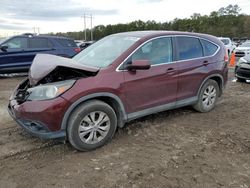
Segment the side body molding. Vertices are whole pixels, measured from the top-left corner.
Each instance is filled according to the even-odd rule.
[[[95,99],[99,97],[108,97],[114,99],[119,105],[119,106],[122,116],[121,118],[123,122],[126,122],[127,120],[127,115],[123,104],[120,98],[116,95],[111,93],[105,92],[99,92],[101,93],[96,93],[92,94],[82,97],[73,103],[68,109],[64,115],[61,125],[61,130],[66,130],[68,120],[71,113],[77,106],[86,101],[91,99]]]

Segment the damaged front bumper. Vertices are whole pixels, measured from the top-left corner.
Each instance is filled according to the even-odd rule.
[[[8,107],[8,111],[11,117],[25,130],[32,135],[41,139],[65,139],[66,137],[66,131],[64,130],[57,131],[53,131],[53,132],[48,130],[47,127],[40,122],[35,121],[31,120],[24,120],[16,118],[16,117],[13,111],[9,105]]]
[[[64,114],[71,103],[63,98],[62,97],[58,97],[54,99],[41,101],[27,101],[19,102],[19,100],[16,100],[18,93],[18,86],[10,98],[8,106],[8,111],[11,117],[23,128],[28,132],[33,135],[40,138],[44,139],[48,139],[65,138],[66,136],[66,131],[61,128],[61,124]]]

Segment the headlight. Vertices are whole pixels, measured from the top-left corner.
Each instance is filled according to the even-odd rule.
[[[240,58],[237,64],[238,65],[242,64],[243,63],[247,63],[247,60],[243,58]]]
[[[51,99],[55,98],[63,93],[72,87],[75,82],[75,80],[69,80],[65,81],[62,81],[49,84],[36,86],[37,87],[30,88],[26,91],[29,93],[28,100],[44,100]]]

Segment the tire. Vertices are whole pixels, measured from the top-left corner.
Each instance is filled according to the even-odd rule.
[[[237,82],[241,82],[242,83],[246,82],[246,80],[241,78],[237,78]]]
[[[70,143],[74,148],[80,151],[86,151],[93,150],[102,146],[108,143],[112,138],[116,130],[117,126],[117,118],[116,114],[112,108],[107,104],[101,101],[97,100],[92,100],[84,103],[77,107],[70,116],[68,125],[67,130],[67,136]]]
[[[193,107],[196,111],[204,113],[213,110],[215,106],[218,99],[219,93],[220,92],[219,89],[218,83],[215,81],[210,79],[204,83],[202,87],[198,96],[198,100],[196,104]]]

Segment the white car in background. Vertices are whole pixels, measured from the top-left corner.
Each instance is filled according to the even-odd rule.
[[[232,42],[230,38],[226,37],[218,37],[223,43],[225,46],[227,50],[229,55],[233,52],[236,47],[235,43]]]
[[[235,56],[238,57],[243,57],[250,54],[250,42],[248,39],[247,41],[237,47],[236,46],[235,52]]]

